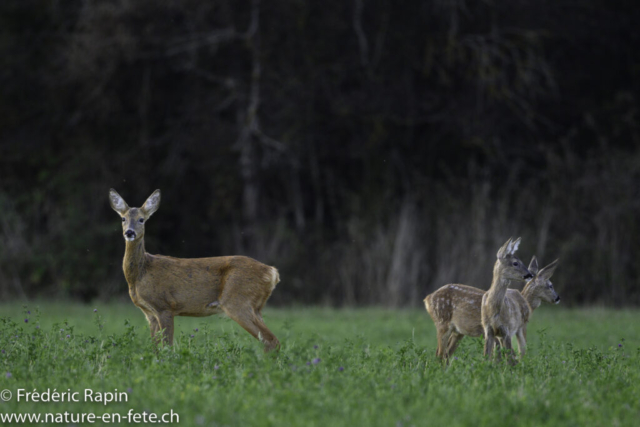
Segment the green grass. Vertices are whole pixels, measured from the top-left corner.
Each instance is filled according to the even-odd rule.
[[[220,316],[205,318],[176,318],[175,347],[154,351],[143,314],[131,304],[85,305],[41,302],[37,303],[0,305],[0,390],[11,390],[13,399],[0,403],[0,413],[127,413],[130,409],[160,414],[172,410],[180,416],[180,425],[231,426],[331,426],[526,425],[594,426],[637,425],[640,415],[640,311],[627,310],[542,308],[536,311],[528,327],[529,349],[526,360],[514,367],[482,360],[482,340],[465,338],[447,370],[435,358],[435,328],[424,310],[294,308],[266,310],[265,321],[283,344],[279,354],[263,354],[261,345],[231,320]],[[85,388],[98,392],[128,391],[128,402],[109,403],[83,402],[46,403],[16,401],[17,390],[79,391],[82,401]]]

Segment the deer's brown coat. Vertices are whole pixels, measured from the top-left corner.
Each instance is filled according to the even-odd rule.
[[[123,232],[125,236],[126,246],[123,264],[123,271],[129,287],[129,293],[133,303],[141,309],[147,318],[153,336],[162,331],[165,342],[171,344],[173,340],[174,316],[185,316],[202,317],[224,312],[252,335],[264,343],[266,351],[279,348],[279,341],[263,322],[261,311],[279,280],[278,270],[245,256],[231,256],[185,259],[147,253],[144,244],[144,225],[148,219],[159,207],[160,191],[156,190],[141,208],[130,208],[113,188],[109,194],[112,208],[123,217]]]

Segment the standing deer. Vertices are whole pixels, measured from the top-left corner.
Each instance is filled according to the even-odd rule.
[[[527,302],[521,294],[510,293],[507,298],[507,289],[511,280],[520,280],[532,277],[531,273],[515,255],[520,243],[520,237],[515,241],[509,239],[497,254],[497,260],[495,264],[492,283],[490,289],[482,296],[481,311],[481,319],[484,332],[485,342],[484,355],[490,358],[496,343],[510,352],[510,360],[514,362],[511,337],[517,333],[519,340],[523,333],[523,327],[528,319],[530,310],[526,309],[526,318],[523,307],[527,307]]]
[[[111,189],[108,194],[111,206],[122,218],[123,233],[126,245],[123,263],[124,274],[129,286],[129,293],[133,303],[141,309],[148,320],[152,336],[161,331],[164,342],[172,346],[175,316],[203,317],[224,312],[254,337],[265,344],[265,352],[279,348],[279,341],[263,322],[261,311],[280,279],[277,269],[245,256],[233,256],[184,259],[146,253],[144,243],[145,223],[160,206],[160,190],[155,190],[140,208],[130,208],[124,200],[115,190]]]
[[[474,287],[457,284],[447,284],[426,297],[424,301],[426,308],[436,325],[438,341],[436,355],[446,360],[451,357],[464,336],[477,337],[482,336],[484,331],[481,320],[481,312],[482,298],[486,291]],[[537,308],[542,301],[558,304],[561,300],[549,280],[557,265],[557,260],[539,272],[537,260],[534,255],[528,269],[534,276],[525,286],[522,291],[511,289],[507,289],[507,298],[518,298],[517,293],[523,296],[530,308],[529,314],[526,315],[527,323],[531,312]],[[520,355],[524,356],[526,349],[526,323],[524,324],[522,336],[518,336]]]

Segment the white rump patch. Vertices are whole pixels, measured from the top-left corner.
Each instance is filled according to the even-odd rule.
[[[274,291],[273,290],[280,281],[280,279],[279,274],[277,269],[273,267],[270,267],[270,271],[264,275],[264,280],[271,285],[271,291]]]

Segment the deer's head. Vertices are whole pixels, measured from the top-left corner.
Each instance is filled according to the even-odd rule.
[[[114,189],[110,189],[109,194],[110,206],[121,216],[123,229],[123,234],[126,241],[132,241],[143,238],[146,222],[149,218],[159,207],[161,197],[160,190],[154,191],[147,199],[142,207],[138,208],[130,208],[124,200]]]
[[[504,279],[521,281],[533,277],[533,275],[525,266],[519,258],[514,255],[519,246],[521,239],[519,238],[514,241],[511,237],[500,249],[497,253],[497,257],[496,268],[500,270],[499,273]]]
[[[527,283],[526,287],[536,303],[536,308],[540,303],[540,301],[557,304],[560,302],[560,298],[555,290],[551,281],[549,280],[557,267],[559,260],[556,260],[542,269],[538,271],[538,265],[536,257],[534,256],[530,264],[529,269],[535,276]]]

